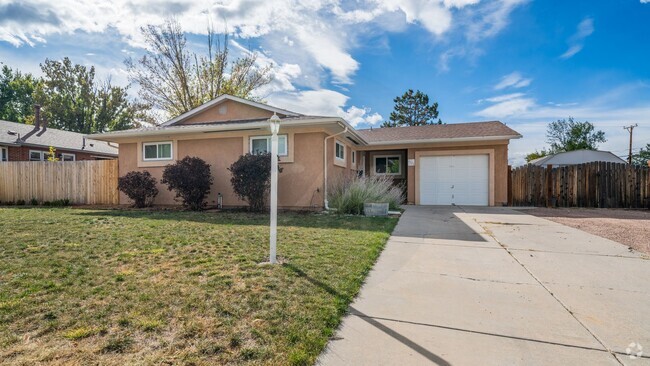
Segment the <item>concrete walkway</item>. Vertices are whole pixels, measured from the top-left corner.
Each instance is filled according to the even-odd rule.
[[[317,362],[323,365],[547,365],[650,365],[650,260],[620,244],[546,220],[504,208],[434,207],[411,206],[407,209],[339,330]],[[627,354],[639,352],[636,343],[645,348],[642,358],[632,359]]]

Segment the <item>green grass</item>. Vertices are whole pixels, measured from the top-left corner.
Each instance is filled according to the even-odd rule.
[[[312,364],[336,328],[396,223],[395,219],[288,213],[279,215],[278,254],[284,263],[278,266],[260,265],[268,256],[268,216],[239,213],[152,212],[39,208],[0,208],[0,361],[18,364],[50,363],[59,364],[279,364]]]

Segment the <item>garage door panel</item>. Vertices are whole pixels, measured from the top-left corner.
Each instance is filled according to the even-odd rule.
[[[419,182],[420,186],[420,204],[427,205],[448,205],[452,204],[465,205],[488,205],[489,185],[489,162],[488,155],[452,155],[448,156],[441,156],[421,157],[419,162],[420,176]]]

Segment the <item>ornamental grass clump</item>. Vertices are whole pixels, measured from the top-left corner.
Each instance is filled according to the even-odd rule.
[[[390,209],[398,209],[404,198],[402,187],[394,185],[391,178],[384,176],[371,176],[345,175],[334,180],[329,187],[328,196],[329,206],[341,214],[346,214],[361,215],[364,211],[364,203],[388,203]]]

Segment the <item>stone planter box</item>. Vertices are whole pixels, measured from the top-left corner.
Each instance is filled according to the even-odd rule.
[[[389,203],[365,203],[364,206],[364,212],[365,216],[388,216]]]

